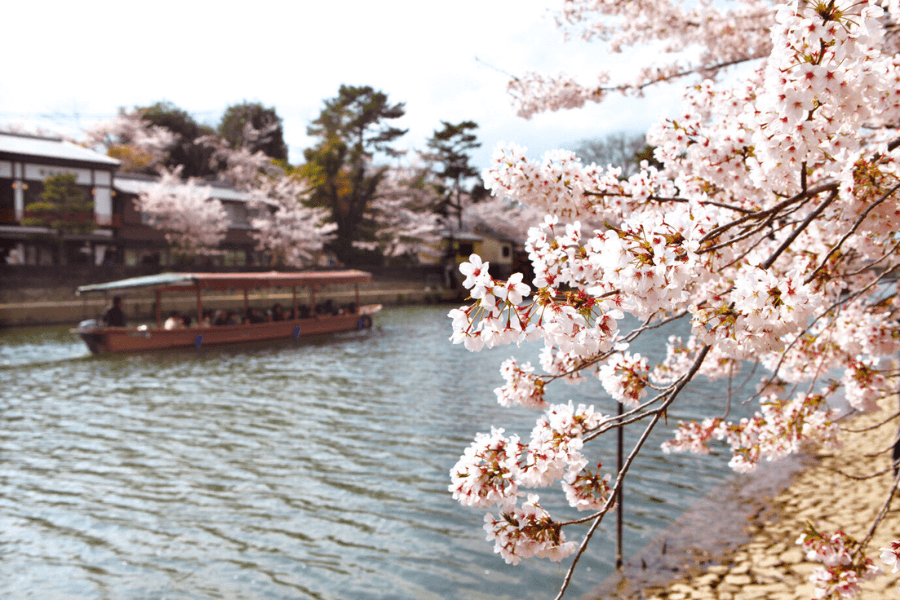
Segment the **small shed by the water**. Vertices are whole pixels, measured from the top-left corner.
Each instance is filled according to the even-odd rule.
[[[421,264],[445,264],[457,273],[459,264],[468,260],[473,253],[479,255],[483,261],[488,262],[491,275],[497,278],[507,278],[513,271],[516,253],[524,246],[520,242],[502,234],[483,227],[479,227],[474,230],[461,230],[445,229],[437,232],[440,240],[420,250],[418,257]]]

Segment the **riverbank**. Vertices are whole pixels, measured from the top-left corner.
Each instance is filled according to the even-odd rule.
[[[736,523],[730,521],[731,514],[716,513],[713,501],[702,511],[711,527],[737,526],[749,541],[713,557],[705,550],[681,549],[674,579],[663,585],[646,585],[641,576],[642,565],[632,560],[623,577],[619,576],[606,583],[596,597],[636,600],[807,600],[813,597],[814,589],[808,578],[819,563],[808,562],[796,542],[809,521],[821,532],[831,532],[841,529],[859,541],[865,538],[875,517],[881,509],[893,480],[891,473],[860,481],[847,476],[862,477],[890,469],[890,452],[897,426],[888,425],[863,433],[844,433],[840,450],[813,452],[808,462],[795,474],[787,488],[766,500],[766,490],[760,489],[759,510]],[[900,501],[896,500],[869,546],[867,554],[880,566],[880,549],[900,537]],[[889,574],[885,574],[863,585],[859,600],[871,600],[898,597],[897,587],[900,574]],[[878,413],[855,418],[848,427],[858,432],[879,423],[891,414],[887,409]]]

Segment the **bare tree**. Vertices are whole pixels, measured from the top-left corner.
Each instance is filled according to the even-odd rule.
[[[622,168],[621,177],[626,178],[638,172],[641,161],[652,156],[648,149],[645,133],[620,131],[608,134],[604,137],[581,140],[573,150],[582,160],[584,164],[595,163],[604,167],[608,165]]]

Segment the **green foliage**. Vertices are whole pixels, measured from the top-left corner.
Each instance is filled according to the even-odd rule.
[[[229,143],[231,147],[237,149],[245,146],[252,152],[261,151],[268,156],[277,160],[286,161],[288,157],[288,150],[285,142],[282,121],[273,108],[267,108],[258,103],[245,102],[229,106],[225,111],[218,127],[218,134]]]
[[[307,133],[319,140],[315,146],[305,151],[309,171],[316,174],[318,185],[312,197],[312,205],[328,207],[338,228],[332,248],[342,261],[351,262],[360,257],[353,247],[353,242],[360,239],[365,211],[371,201],[384,174],[384,168],[372,165],[378,152],[393,156],[399,154],[390,146],[393,141],[405,134],[406,130],[391,126],[387,121],[402,117],[405,113],[404,103],[390,104],[387,95],[368,86],[352,86],[342,85],[336,97],[325,101],[325,105],[318,118],[309,125]]]
[[[216,174],[216,170],[211,163],[214,152],[213,146],[196,143],[201,137],[216,134],[212,128],[198,123],[190,114],[167,101],[161,101],[146,107],[140,108],[142,119],[160,127],[166,128],[177,136],[177,141],[168,149],[168,155],[163,164],[171,170],[183,164],[182,177],[205,177]]]
[[[441,213],[447,217],[455,215],[461,227],[462,213],[462,194],[464,193],[477,200],[484,196],[484,187],[477,178],[479,174],[478,170],[470,164],[470,151],[481,146],[473,132],[479,127],[474,121],[464,121],[457,124],[441,121],[443,128],[435,131],[427,143],[430,152],[426,157],[431,164],[433,173],[437,180],[435,186],[439,195],[444,198]]]
[[[478,125],[472,121],[464,121],[454,125],[445,121],[441,121],[443,128],[435,131],[427,143],[428,147],[431,151],[429,158],[433,165],[439,166],[440,170],[433,171],[439,178],[457,182],[479,176],[478,169],[469,164],[470,156],[469,152],[481,146],[475,134],[469,132],[478,129]]]
[[[88,233],[96,228],[93,212],[93,201],[89,200],[86,192],[77,186],[75,174],[64,173],[48,177],[44,182],[44,190],[41,196],[41,201],[27,205],[25,217],[22,221],[22,225],[44,227],[56,230],[61,237],[64,233]]]

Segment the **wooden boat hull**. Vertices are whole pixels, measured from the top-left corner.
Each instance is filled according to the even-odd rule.
[[[287,340],[301,337],[365,329],[372,326],[371,315],[381,309],[380,305],[361,306],[359,312],[335,315],[326,315],[303,319],[249,324],[181,328],[169,330],[154,328],[100,328],[80,327],[76,331],[93,353],[143,351],[147,350],[232,344],[274,340]]]

